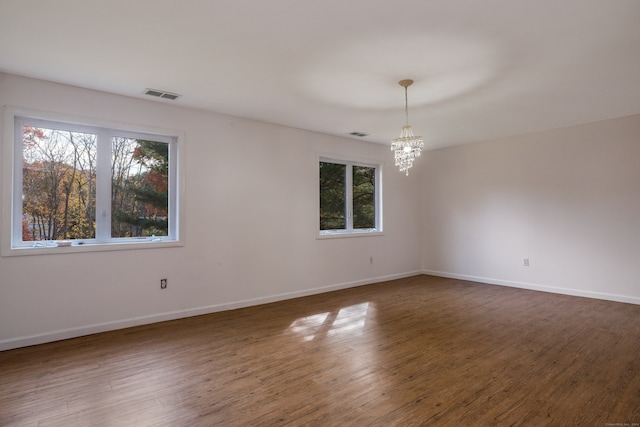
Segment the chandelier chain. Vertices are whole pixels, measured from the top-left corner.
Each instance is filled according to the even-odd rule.
[[[406,125],[409,125],[408,112],[408,93],[407,86],[404,87],[405,93],[405,111],[406,121]]]

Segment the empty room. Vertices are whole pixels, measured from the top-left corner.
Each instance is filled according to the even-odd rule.
[[[346,1],[0,0],[0,426],[640,426],[640,4],[637,0],[489,1],[446,0]]]

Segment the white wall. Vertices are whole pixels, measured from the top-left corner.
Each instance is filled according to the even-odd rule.
[[[492,283],[628,302],[640,303],[640,115],[636,115],[483,143],[429,151],[423,158],[423,269],[428,273]],[[530,258],[530,267],[523,267],[523,258]]]
[[[307,294],[413,274],[420,271],[421,259],[419,186],[421,182],[419,172],[407,177],[395,170],[388,146],[335,137],[186,108],[163,102],[130,98],[0,73],[0,104],[185,131],[185,178],[184,247],[141,250],[5,257],[0,257],[0,350],[94,332]],[[332,154],[383,162],[384,236],[316,240],[318,154]],[[168,277],[168,289],[160,291],[159,279]],[[0,232],[8,230],[4,222]]]

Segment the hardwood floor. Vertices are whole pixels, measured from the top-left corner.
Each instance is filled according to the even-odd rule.
[[[415,277],[271,304],[116,331],[0,353],[0,426],[301,426],[400,426],[427,425],[450,426],[568,426],[640,425],[640,306],[516,289],[427,276]]]

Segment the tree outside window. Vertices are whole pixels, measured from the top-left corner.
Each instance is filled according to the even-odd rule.
[[[320,233],[336,232],[380,231],[379,207],[380,191],[378,182],[379,178],[379,166],[373,165],[360,164],[353,162],[325,159],[321,159],[319,166],[320,208]]]

